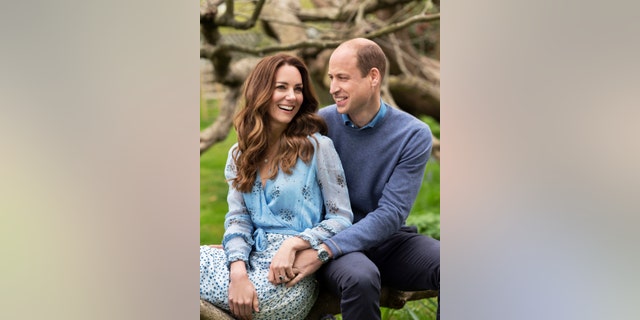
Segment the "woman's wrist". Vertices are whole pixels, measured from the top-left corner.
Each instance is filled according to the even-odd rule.
[[[230,266],[230,281],[237,280],[244,278],[248,278],[248,275],[246,270],[246,266],[245,262],[241,260],[237,260],[237,261],[232,262]]]

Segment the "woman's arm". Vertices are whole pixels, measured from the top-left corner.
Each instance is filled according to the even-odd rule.
[[[249,213],[246,208],[242,193],[235,189],[232,185],[232,179],[236,178],[237,172],[236,167],[232,155],[233,151],[236,147],[236,144],[229,150],[227,161],[225,168],[225,174],[229,187],[227,199],[229,210],[225,217],[225,232],[223,238],[223,245],[227,258],[228,264],[238,260],[247,261],[254,241],[252,236],[254,227]]]
[[[317,249],[322,242],[350,226],[353,221],[353,214],[351,208],[347,186],[343,168],[338,155],[330,138],[319,135],[314,135],[318,140],[318,145],[316,149],[317,165],[317,176],[324,203],[325,210],[324,219],[317,225],[302,232],[299,237],[307,241],[309,246],[298,249],[304,249],[310,247]]]

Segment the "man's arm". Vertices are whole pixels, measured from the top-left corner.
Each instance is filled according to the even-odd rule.
[[[407,218],[421,186],[426,164],[430,154],[432,143],[430,131],[427,129],[414,132],[410,142],[403,147],[403,153],[388,179],[381,194],[381,198],[377,200],[378,207],[350,227],[323,242],[332,250],[333,254],[337,257],[350,252],[359,251],[376,246],[402,227]]]

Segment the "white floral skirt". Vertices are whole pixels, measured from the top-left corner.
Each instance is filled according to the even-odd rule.
[[[271,260],[284,240],[292,236],[267,233],[267,249],[260,252],[252,251],[249,258],[248,277],[255,287],[257,292],[260,312],[253,312],[253,319],[304,319],[315,302],[318,294],[317,283],[314,276],[308,276],[289,289],[283,284],[275,286],[268,281],[267,277]],[[223,250],[201,245],[200,250],[200,297],[220,308],[229,311],[228,295],[229,283],[229,271],[227,267],[226,256]]]

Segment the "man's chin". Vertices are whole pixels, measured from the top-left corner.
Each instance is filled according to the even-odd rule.
[[[347,109],[346,106],[340,106],[336,105],[336,109],[338,113],[342,114],[346,114],[347,113]]]

